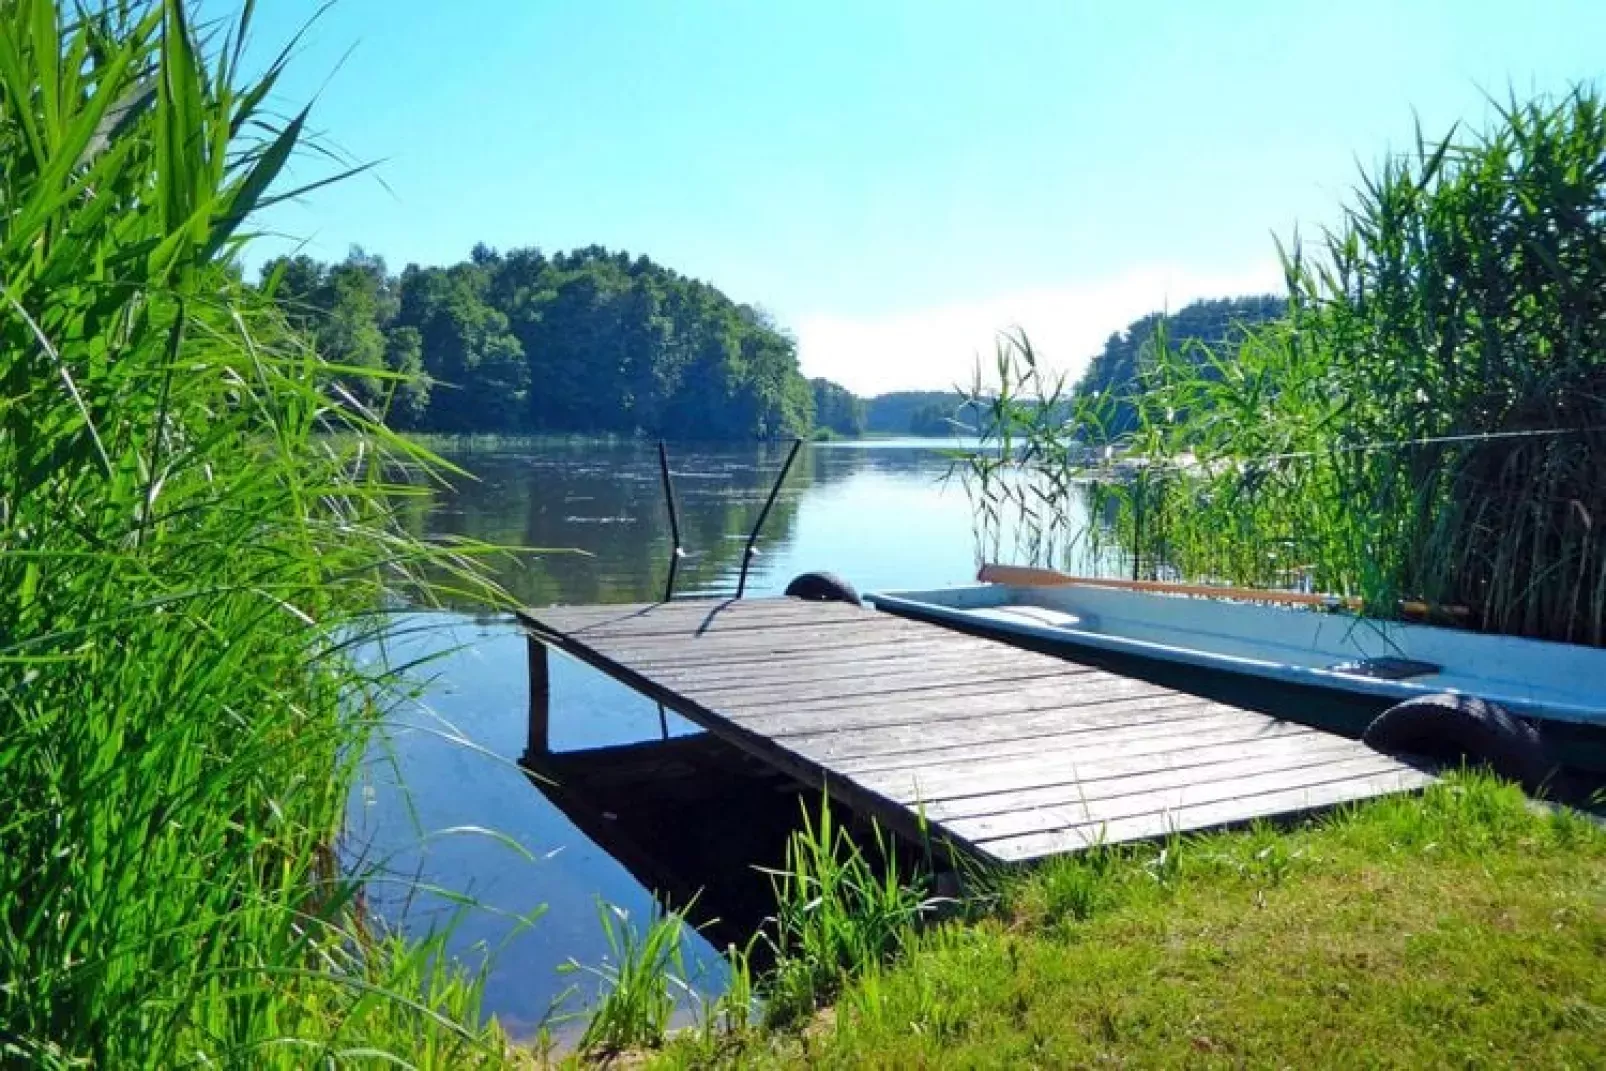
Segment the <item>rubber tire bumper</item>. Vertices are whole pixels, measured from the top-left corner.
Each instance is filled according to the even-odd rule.
[[[785,589],[785,595],[811,601],[840,602],[856,605],[862,605],[860,598],[853,586],[835,574],[827,572],[808,572],[795,577]]]
[[[1493,772],[1536,793],[1544,789],[1554,773],[1554,764],[1549,761],[1537,730],[1496,704],[1471,696],[1446,693],[1409,699],[1390,708],[1373,720],[1361,737],[1366,744],[1384,753],[1416,755],[1437,760],[1462,761],[1489,767]]]

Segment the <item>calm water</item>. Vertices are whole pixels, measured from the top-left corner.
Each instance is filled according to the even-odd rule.
[[[439,612],[403,614],[387,653],[394,663],[428,659],[414,673],[427,684],[419,700],[396,712],[386,751],[373,757],[352,809],[350,850],[398,877],[372,894],[377,910],[415,932],[455,921],[454,946],[470,962],[489,952],[488,1008],[516,1032],[531,1032],[552,1012],[582,1008],[591,984],[558,968],[569,961],[600,964],[608,951],[597,915],[599,897],[641,921],[652,911],[652,896],[625,866],[580,832],[514,763],[525,746],[527,690],[524,639],[504,617]],[[458,453],[451,458],[479,479],[436,494],[412,519],[419,530],[534,548],[573,548],[585,554],[526,552],[497,566],[502,582],[527,605],[655,600],[662,592],[671,542],[653,445],[561,443]],[[805,446],[767,523],[749,585],[751,595],[779,594],[795,574],[820,568],[838,572],[862,591],[964,583],[974,576],[976,557],[969,504],[958,482],[945,485],[942,444],[918,440]],[[755,445],[672,450],[686,556],[679,592],[725,593],[734,590],[743,544],[787,448]],[[671,714],[665,727],[655,705],[573,661],[554,657],[552,746],[559,751],[695,732]],[[688,972],[705,992],[721,988],[724,963],[705,938],[690,938]],[[471,896],[478,906],[463,910],[453,898]]]

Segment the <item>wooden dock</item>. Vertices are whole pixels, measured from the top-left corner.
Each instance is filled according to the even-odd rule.
[[[1431,776],[1347,737],[1140,678],[847,604],[758,599],[540,609],[519,615],[530,634],[530,749],[537,756],[546,749],[549,696],[546,648],[555,648],[594,666],[765,762],[907,836],[926,833],[986,860],[1017,862],[1112,843],[1293,815],[1422,787]]]

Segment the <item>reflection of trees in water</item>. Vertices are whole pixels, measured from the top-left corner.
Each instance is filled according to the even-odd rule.
[[[661,597],[668,568],[671,538],[654,443],[566,441],[452,454],[451,459],[478,477],[428,492],[405,506],[405,520],[412,531],[463,536],[499,545],[535,548],[575,548],[586,555],[524,552],[490,562],[501,583],[524,604],[643,602]],[[677,582],[678,593],[733,591],[745,541],[790,447],[784,443],[754,443],[713,447],[669,447],[685,551]],[[928,451],[806,446],[798,457],[759,539],[766,558],[793,540],[800,501],[806,490],[839,482],[866,468],[894,474],[941,473]]]

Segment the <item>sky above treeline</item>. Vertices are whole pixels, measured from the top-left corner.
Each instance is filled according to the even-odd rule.
[[[1490,95],[1554,93],[1606,75],[1606,0],[1354,0],[1350,2],[1042,2],[751,0],[338,0],[309,30],[277,99],[284,110],[316,97],[312,123],[327,145],[375,170],[275,211],[255,258],[294,248],[335,260],[356,243],[400,266],[460,261],[475,244],[556,250],[597,243],[641,254],[769,310],[798,337],[802,368],[865,393],[965,383],[1001,328],[1022,327],[1050,362],[1075,374],[1111,333],[1146,312],[1202,298],[1279,289],[1274,240],[1334,223],[1362,167],[1412,147],[1415,121],[1430,134],[1487,122]],[[285,43],[319,8],[320,0],[260,3],[253,39],[261,56]],[[306,155],[294,178],[327,174],[328,160]]]

